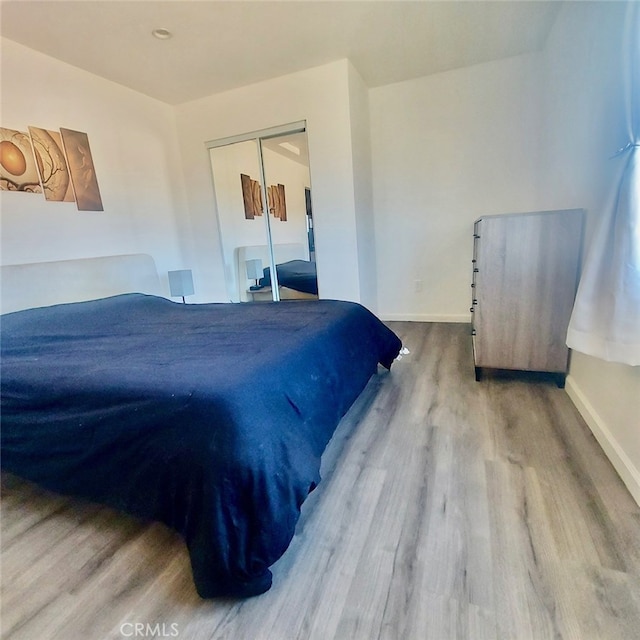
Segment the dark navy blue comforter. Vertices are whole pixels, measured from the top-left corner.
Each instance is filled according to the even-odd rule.
[[[275,303],[183,305],[152,296],[129,294],[100,300],[22,311],[2,316],[2,468],[56,491],[91,499],[145,518],[161,521],[180,532],[188,545],[196,588],[202,597],[257,595],[271,586],[270,566],[284,553],[292,538],[302,502],[319,481],[320,457],[339,421],[380,364],[389,368],[401,345],[397,336],[359,304],[333,301],[296,301]]]
[[[277,264],[276,269],[278,284],[301,292],[318,295],[318,286],[316,269],[316,265],[315,261],[293,260],[283,263]],[[271,286],[271,274],[270,267],[266,267],[263,271],[263,278],[260,279],[258,284],[264,287]]]

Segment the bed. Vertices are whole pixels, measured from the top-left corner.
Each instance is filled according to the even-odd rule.
[[[21,310],[2,315],[2,468],[59,493],[86,498],[146,519],[162,521],[182,535],[189,551],[195,587],[201,597],[247,597],[262,593],[271,587],[270,566],[284,553],[292,538],[303,501],[319,482],[320,457],[336,426],[380,365],[389,368],[401,347],[399,338],[363,307],[354,303],[326,300],[256,304],[180,304],[149,293],[126,293],[97,299]]]

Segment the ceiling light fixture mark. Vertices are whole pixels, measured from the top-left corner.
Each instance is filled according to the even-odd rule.
[[[278,145],[293,153],[299,156],[301,154],[301,150],[299,148],[292,144],[288,142],[283,142]]]
[[[166,40],[171,38],[173,34],[167,29],[165,28],[156,28],[151,32],[154,37],[161,40]]]

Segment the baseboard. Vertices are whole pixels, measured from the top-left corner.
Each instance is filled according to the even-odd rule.
[[[391,314],[379,313],[379,317],[384,321],[397,321],[420,322],[425,322],[456,323],[470,323],[471,321],[469,314],[453,314],[449,315],[445,314]]]
[[[640,473],[612,435],[609,429],[582,392],[573,377],[569,375],[566,380],[566,392],[593,433],[595,437],[636,502],[640,505]]]

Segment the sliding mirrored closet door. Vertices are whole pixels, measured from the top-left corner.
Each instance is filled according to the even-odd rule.
[[[208,143],[224,262],[226,281],[230,302],[242,302],[317,297],[317,282],[313,241],[310,177],[306,134],[303,122],[271,130]]]

